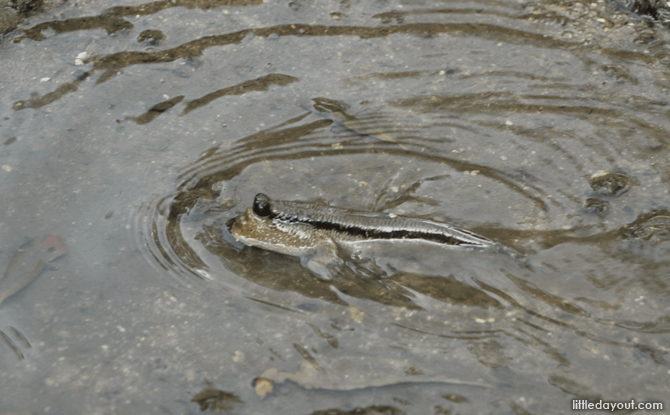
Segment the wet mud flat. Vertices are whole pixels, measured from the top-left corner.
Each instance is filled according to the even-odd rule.
[[[6,271],[0,283],[0,391],[0,413],[275,413],[324,414],[564,413],[574,400],[663,403],[668,391],[668,259],[670,251],[670,176],[667,107],[669,49],[665,7],[654,2],[479,2],[475,3],[183,1],[0,2],[0,196],[1,260]],[[451,224],[506,246],[515,255],[388,244],[339,255],[343,266],[327,281],[292,256],[248,246],[235,239],[226,224],[249,208],[258,192],[277,199]]]

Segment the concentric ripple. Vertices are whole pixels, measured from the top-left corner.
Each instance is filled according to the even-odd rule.
[[[145,204],[137,217],[137,240],[146,259],[162,272],[169,273],[191,290],[221,290],[222,298],[248,299],[254,303],[308,318],[312,322],[345,313],[376,321],[379,327],[395,326],[392,342],[408,331],[432,339],[491,339],[504,336],[541,351],[553,362],[570,365],[545,336],[550,332],[567,330],[568,337],[648,350],[649,344],[620,342],[621,330],[650,330],[666,321],[637,322],[624,318],[629,312],[611,314],[629,299],[614,292],[607,297],[578,269],[558,269],[554,264],[576,247],[604,241],[611,250],[629,242],[632,234],[664,235],[666,215],[658,214],[640,224],[651,224],[645,228],[632,224],[613,231],[596,232],[589,226],[565,230],[529,231],[523,224],[536,222],[556,209],[546,204],[547,192],[500,170],[448,156],[450,143],[420,138],[417,115],[404,113],[404,117],[372,111],[343,117],[332,111],[323,111],[323,100],[316,99],[315,111],[304,112],[284,122],[224,146],[214,147],[181,171],[181,182],[174,193]],[[349,260],[337,279],[324,282],[302,266],[297,258],[245,246],[232,238],[225,224],[249,206],[258,192],[288,200],[319,200],[354,209],[390,212],[454,223],[532,254],[529,260],[505,255],[420,248],[399,248],[389,245],[371,255]],[[601,323],[596,335],[591,330],[594,323]],[[512,223],[522,224],[516,228],[505,228]],[[499,209],[507,203],[514,208]]]
[[[343,122],[331,114],[316,110],[303,113],[278,125],[239,140],[228,148],[216,147],[209,150],[198,160],[182,170],[181,183],[173,194],[145,204],[136,218],[137,240],[147,260],[162,272],[167,272],[189,287],[217,286],[291,309],[311,308],[304,299],[318,299],[317,304],[353,305],[362,300],[403,310],[421,310],[436,304],[471,305],[488,315],[491,310],[502,310],[507,302],[491,291],[486,292],[476,283],[477,273],[464,272],[456,278],[449,275],[456,269],[467,270],[467,263],[444,270],[444,251],[423,252],[419,249],[392,255],[387,251],[388,261],[366,258],[351,262],[338,281],[325,283],[301,266],[298,259],[243,246],[232,238],[224,224],[249,206],[255,194],[262,192],[289,200],[326,200],[334,205],[430,218],[465,226],[479,225],[478,231],[496,239],[501,213],[488,210],[477,222],[457,212],[477,209],[476,197],[483,203],[493,197],[514,200],[517,208],[510,215],[533,215],[546,209],[539,191],[502,172],[482,165],[444,156],[443,144],[421,139],[417,134],[419,121],[408,114],[404,119],[377,112],[365,112]],[[433,279],[438,286],[450,287],[453,296],[432,288],[428,275],[439,276],[446,272],[445,280]],[[476,260],[487,262],[490,269],[494,271],[500,258],[482,253]],[[300,300],[296,303],[283,297],[280,292],[298,293]],[[445,254],[454,263],[460,255],[457,251]],[[466,195],[460,200],[452,199],[451,194]]]

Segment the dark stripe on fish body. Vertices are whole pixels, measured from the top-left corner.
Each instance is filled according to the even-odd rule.
[[[330,230],[371,239],[419,239],[451,245],[475,246],[482,247],[495,245],[492,241],[473,233],[444,224],[426,222],[421,220],[399,217],[393,218],[351,213],[339,208],[315,206],[305,202],[275,201],[260,193],[255,197],[253,210],[257,215],[290,223],[306,224],[322,230]]]

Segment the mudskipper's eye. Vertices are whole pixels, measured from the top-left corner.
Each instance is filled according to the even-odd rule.
[[[265,195],[261,193],[256,195],[254,200],[253,209],[254,213],[262,217],[266,217],[271,214],[270,203],[270,199]]]

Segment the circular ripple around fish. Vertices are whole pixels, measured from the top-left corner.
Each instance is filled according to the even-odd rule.
[[[442,143],[405,136],[413,127],[394,122],[392,136],[362,120],[340,125],[322,113],[308,112],[271,128],[209,150],[181,172],[179,185],[172,194],[156,198],[143,206],[136,217],[135,236],[144,256],[160,273],[169,273],[190,290],[216,292],[216,299],[237,304],[266,319],[268,313],[301,319],[319,329],[364,324],[368,330],[394,343],[419,342],[431,351],[443,347],[445,339],[474,342],[470,352],[488,363],[486,345],[495,344],[495,338],[509,337],[532,349],[542,350],[550,360],[566,366],[570,362],[528,327],[573,339],[591,332],[598,322],[596,342],[619,342],[623,334],[639,326],[651,331],[665,326],[661,319],[653,327],[627,318],[628,311],[611,312],[612,305],[624,301],[620,298],[603,298],[598,273],[586,280],[580,268],[551,268],[568,256],[582,255],[583,245],[601,240],[616,247],[621,245],[620,229],[606,230],[602,233],[590,226],[570,230],[562,220],[572,207],[597,222],[600,215],[616,216],[607,209],[594,202],[584,204],[578,197],[551,195],[550,189],[541,188],[542,179],[524,174],[513,175],[483,163],[479,164],[460,158],[448,140]],[[471,255],[459,250],[391,247],[382,260],[375,255],[351,258],[332,281],[323,281],[302,265],[298,258],[246,246],[230,235],[226,224],[249,207],[258,192],[280,200],[317,201],[355,210],[384,212],[450,223],[523,250],[525,239],[550,244],[536,255],[544,265],[536,266],[507,255],[477,252]],[[666,238],[665,214],[642,229],[632,229],[636,237]],[[536,231],[535,225],[551,227],[561,222],[563,229]],[[613,184],[613,194],[622,194],[620,185]]]
[[[487,338],[525,319],[548,321],[578,331],[577,327],[591,323],[589,307],[583,308],[574,301],[551,294],[551,290],[535,283],[551,284],[558,278],[565,281],[568,276],[546,269],[538,280],[532,267],[512,257],[490,253],[465,254],[460,250],[402,249],[390,247],[383,261],[375,256],[352,258],[333,281],[324,281],[302,266],[298,258],[246,246],[235,240],[225,225],[250,206],[256,193],[264,193],[275,199],[315,201],[353,209],[427,218],[467,228],[499,242],[512,232],[504,226],[531,222],[549,212],[543,192],[520,179],[490,167],[446,156],[450,152],[438,144],[413,140],[388,141],[344,129],[332,129],[333,121],[309,112],[279,125],[241,139],[231,145],[211,148],[192,164],[184,168],[174,194],[155,199],[141,208],[135,225],[137,242],[148,261],[161,272],[167,271],[188,288],[200,291],[218,288],[234,298],[251,300],[285,312],[324,317],[349,314],[352,319],[381,318],[385,324],[441,336]],[[572,283],[584,284],[578,276],[571,276]],[[510,318],[510,313],[520,313],[521,319]]]
[[[533,216],[546,210],[541,193],[515,178],[485,166],[444,156],[446,150],[413,141],[388,142],[347,130],[333,135],[332,122],[319,114],[308,113],[277,126],[242,139],[229,148],[215,147],[204,153],[200,159],[183,170],[181,183],[172,195],[155,199],[141,208],[135,224],[137,242],[146,259],[160,272],[168,272],[191,289],[217,286],[251,299],[294,311],[309,312],[327,305],[365,308],[370,301],[393,315],[446,308],[452,313],[463,313],[462,306],[471,306],[470,317],[455,320],[452,330],[465,329],[474,320],[481,322],[497,320],[490,315],[504,311],[506,301],[493,292],[484,290],[476,282],[481,269],[469,272],[465,263],[457,269],[464,275],[446,268],[427,253],[399,253],[419,265],[405,269],[380,264],[372,257],[352,262],[337,281],[323,281],[301,265],[299,259],[242,245],[229,234],[226,223],[250,206],[255,195],[260,192],[286,200],[323,200],[338,206],[361,210],[392,212],[396,214],[430,218],[468,228],[479,224],[477,231],[496,240],[496,226],[507,213],[511,220]],[[504,201],[515,208],[504,213],[489,204],[488,200]],[[453,262],[458,262],[463,253],[449,251]],[[493,271],[500,265],[490,258],[487,263]]]

